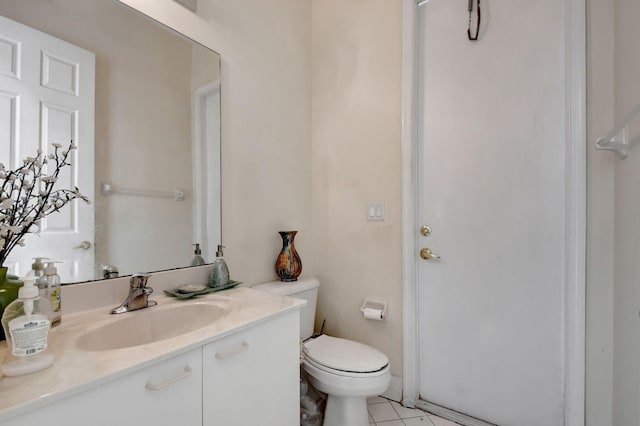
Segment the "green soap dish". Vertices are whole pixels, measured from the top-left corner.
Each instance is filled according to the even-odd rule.
[[[199,289],[201,286],[191,285],[183,286],[173,289],[168,290],[164,290],[165,294],[172,296],[179,299],[187,299],[220,291],[232,288],[242,283],[238,281],[230,281],[227,285],[213,288],[205,285],[203,289]],[[189,290],[194,289],[191,291]]]

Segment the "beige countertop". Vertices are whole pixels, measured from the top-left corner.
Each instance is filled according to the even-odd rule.
[[[236,288],[193,299],[179,300],[159,294],[149,297],[158,302],[158,306],[112,316],[109,311],[115,306],[94,309],[63,316],[61,325],[50,331],[48,352],[56,358],[52,367],[28,375],[16,377],[0,377],[0,421],[123,376],[131,372],[177,355],[265,321],[269,319],[301,308],[306,302],[302,300],[272,294],[247,288]],[[225,316],[206,326],[171,338],[139,346],[113,350],[93,351],[79,350],[76,343],[83,334],[128,316],[140,315],[149,310],[187,303],[225,304],[231,308]],[[0,358],[4,359],[7,345],[3,341],[0,345]]]

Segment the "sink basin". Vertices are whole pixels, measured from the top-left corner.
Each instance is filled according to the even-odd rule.
[[[100,351],[120,349],[153,343],[181,335],[209,325],[225,316],[230,309],[227,305],[219,304],[192,302],[188,303],[165,306],[156,306],[114,316],[115,320],[97,328],[89,330],[80,336],[76,343],[78,349],[89,351]]]

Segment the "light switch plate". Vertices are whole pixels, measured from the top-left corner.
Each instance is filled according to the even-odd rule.
[[[369,202],[367,206],[367,221],[385,221],[385,202]]]

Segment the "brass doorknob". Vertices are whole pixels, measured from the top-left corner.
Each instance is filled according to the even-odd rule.
[[[431,234],[431,229],[428,225],[424,225],[420,227],[420,231],[421,235],[426,237],[427,236]]]
[[[428,248],[424,248],[420,250],[420,257],[425,260],[436,259],[440,259],[440,256],[436,255]]]

